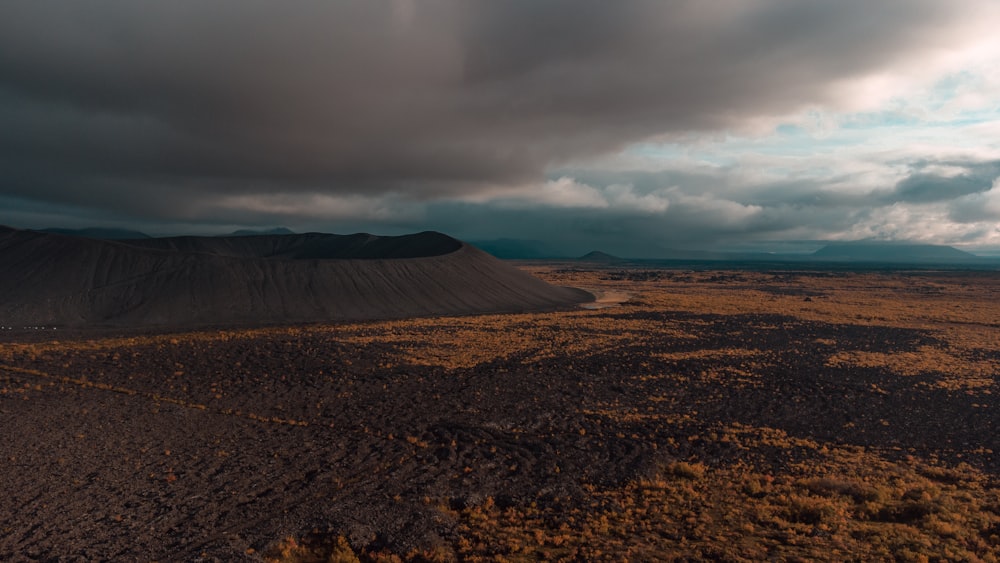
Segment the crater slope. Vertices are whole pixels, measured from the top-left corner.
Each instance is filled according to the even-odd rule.
[[[591,300],[592,296],[582,290],[553,286],[462,242],[441,233],[429,232],[395,237],[319,234],[236,237],[183,237],[117,241],[100,240],[0,227],[0,325],[165,327],[245,325],[376,319],[553,309]]]

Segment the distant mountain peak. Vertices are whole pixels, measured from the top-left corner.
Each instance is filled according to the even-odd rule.
[[[613,262],[622,261],[623,259],[619,257],[600,251],[595,250],[587,253],[579,258],[578,260],[594,262]]]

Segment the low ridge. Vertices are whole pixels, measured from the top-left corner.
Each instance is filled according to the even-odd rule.
[[[416,234],[397,236],[378,236],[365,233],[342,235],[319,233],[310,233],[299,235],[269,235],[209,237],[188,236],[150,239],[139,241],[129,241],[130,245],[142,248],[245,258],[272,259],[391,259],[439,256],[459,250],[464,243],[441,233],[428,231]]]
[[[230,236],[249,236],[272,235],[282,235],[295,234],[293,231],[285,227],[273,227],[275,228],[257,230],[251,229],[240,229],[232,232]]]
[[[397,237],[322,234],[215,237],[182,237],[120,241],[109,241],[0,227],[0,319],[2,325],[172,327],[294,323],[554,309],[592,300],[593,296],[581,290],[553,286],[456,239],[433,231]]]
[[[949,246],[925,244],[898,243],[851,242],[830,244],[814,252],[812,257],[833,260],[892,262],[964,261],[977,260],[977,256]]]
[[[74,229],[62,228],[52,228],[42,229],[41,232],[44,232],[98,239],[113,240],[147,239],[151,237],[145,233],[133,230],[112,228],[89,227],[89,228]]]

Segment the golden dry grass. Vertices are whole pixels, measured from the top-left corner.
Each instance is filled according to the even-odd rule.
[[[865,451],[837,447],[784,475],[763,474],[741,465],[710,467],[682,462],[666,466],[654,477],[639,479],[615,489],[592,487],[589,505],[576,504],[498,508],[490,501],[458,513],[460,536],[457,552],[461,559],[475,561],[549,561],[612,560],[663,561],[701,559],[739,561],[774,560],[812,560],[995,561],[1000,544],[1000,497],[987,476],[968,467],[949,469],[916,462],[893,463]]]

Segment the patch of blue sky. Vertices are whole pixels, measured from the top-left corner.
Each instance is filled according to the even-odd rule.
[[[883,128],[954,128],[1000,120],[1000,106],[991,108],[983,108],[953,112],[928,113],[921,115],[916,112],[910,112],[895,110],[881,111],[844,115],[839,121],[840,128],[847,130],[867,130]]]
[[[747,138],[730,138],[724,143],[712,149],[732,155],[754,155],[791,158],[800,157],[809,157],[833,152],[841,148],[857,145],[858,139],[851,135],[840,135],[835,132],[826,132],[818,136],[803,128],[793,125],[769,135]]]
[[[720,167],[731,166],[739,163],[742,155],[753,154],[771,156],[809,156],[857,143],[855,139],[832,136],[816,137],[803,128],[793,124],[783,124],[778,127],[773,134],[753,137],[733,136],[691,143],[643,143],[630,146],[624,150],[624,155],[656,160],[692,160],[702,163]]]
[[[751,154],[780,157],[805,157],[834,153],[844,149],[856,149],[866,145],[873,146],[902,145],[919,138],[931,140],[944,129],[953,134],[958,128],[1000,121],[1000,110],[963,113],[946,120],[927,122],[895,112],[876,112],[840,116],[835,123],[818,132],[795,123],[781,123],[770,134],[751,137],[730,136],[714,141],[704,141],[694,144],[660,143],[644,143],[626,148],[625,154],[663,160],[688,159],[718,166],[728,166],[738,163],[741,155]]]
[[[650,158],[675,159],[687,157],[690,152],[688,148],[676,143],[658,143],[645,142],[629,145],[623,151],[624,155]]]
[[[786,124],[780,124],[775,128],[774,133],[783,136],[797,136],[808,135],[807,131],[801,126],[794,124],[784,123]]]
[[[722,168],[739,166],[745,158],[754,156],[787,159],[795,159],[851,153],[857,155],[866,151],[903,150],[915,143],[955,148],[982,146],[982,136],[967,137],[964,132],[968,128],[1000,122],[1000,100],[990,96],[980,97],[972,103],[963,97],[969,92],[977,92],[982,78],[972,71],[959,71],[944,77],[925,90],[889,100],[876,110],[852,113],[838,113],[815,109],[802,113],[776,125],[769,133],[758,135],[718,134],[691,134],[672,142],[646,142],[633,144],[623,151],[623,155],[651,161],[669,162],[686,161]],[[776,163],[765,171],[768,175],[803,171],[796,166],[788,168]]]
[[[727,141],[702,141],[695,143],[678,143],[674,142],[664,143],[645,142],[633,144],[623,149],[622,154],[628,157],[636,157],[650,161],[668,162],[693,161],[715,167],[728,167],[737,163],[737,155],[728,150],[720,150],[720,148],[728,146],[728,138]]]
[[[868,130],[878,128],[893,128],[919,126],[923,124],[925,120],[913,113],[893,109],[892,110],[869,112],[843,115],[838,121],[839,128],[846,130]]]

